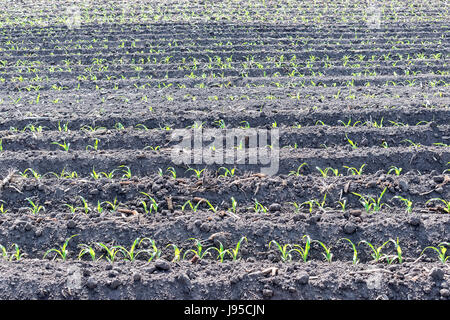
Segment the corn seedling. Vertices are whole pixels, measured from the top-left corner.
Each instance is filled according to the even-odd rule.
[[[120,249],[119,251],[120,246],[113,246],[109,247],[103,243],[97,242],[96,245],[97,246],[102,250],[106,252],[106,259],[111,263],[113,263],[115,261],[117,254],[121,252]]]
[[[98,147],[99,139],[95,139],[94,144],[92,145],[88,145],[86,146],[86,150],[87,152],[90,148],[91,149],[95,151],[99,150],[98,149]]]
[[[0,200],[0,212],[1,214],[5,214],[9,211],[8,210],[4,208],[4,204],[6,204],[6,202],[2,200]]]
[[[426,205],[427,204],[433,201],[440,201],[446,206],[442,208],[446,213],[450,213],[450,201],[445,200],[440,198],[433,198],[426,201]]]
[[[300,204],[300,207],[307,206],[309,206],[309,213],[312,213],[312,208],[313,210],[314,205],[316,202],[316,200],[309,200],[307,201],[306,201]]]
[[[292,256],[290,253],[292,250],[292,245],[290,244],[280,245],[277,241],[273,240],[271,240],[268,247],[270,250],[271,245],[274,244],[275,244],[279,251],[281,256],[281,260],[284,262],[290,261],[292,260]]]
[[[357,264],[359,262],[358,255],[357,247],[356,246],[350,239],[346,238],[340,238],[337,243],[341,242],[341,240],[345,240],[345,241],[349,242],[352,247],[353,251],[353,255],[352,262],[353,264]]]
[[[318,240],[312,240],[311,243],[318,243],[323,248],[325,252],[322,252],[322,254],[325,258],[327,262],[331,262],[332,260],[333,254],[331,252],[331,247],[327,247],[324,243]]]
[[[407,213],[411,213],[412,211],[413,202],[412,201],[401,196],[395,196],[391,199],[399,199],[406,207],[406,209],[405,209]]]
[[[93,168],[91,174],[90,172],[91,177],[95,180],[97,180],[101,178],[101,174],[100,174],[95,171],[95,168]]]
[[[402,168],[399,168],[395,166],[390,166],[388,171],[387,174],[391,174],[389,173],[394,172],[396,176],[399,176],[401,174],[402,170]]]
[[[199,202],[194,206],[190,200],[187,201],[182,205],[181,210],[184,211],[186,206],[189,205],[190,209],[194,212],[196,212],[197,211],[199,206],[202,203],[200,202]]]
[[[229,249],[229,253],[232,258],[233,261],[237,261],[238,259],[238,254],[243,241],[245,240],[246,243],[248,243],[247,239],[244,235],[238,242],[235,248],[234,249],[232,248]]]
[[[215,213],[217,212],[218,208],[218,206],[214,207],[210,202],[210,201],[205,199],[204,201],[208,206],[208,210],[210,210]]]
[[[166,172],[168,172],[172,175],[173,179],[176,179],[177,175],[176,174],[176,170],[172,167],[170,167],[166,169]]]
[[[108,204],[113,212],[117,211],[118,207],[121,204],[117,201],[117,197],[116,196],[112,202],[110,201],[105,201],[104,203]]]
[[[347,199],[342,199],[344,200],[339,200],[338,203],[341,207],[342,212],[345,212],[347,203]]]
[[[69,204],[64,204],[65,206],[69,208],[70,212],[73,214],[75,214],[78,209],[81,209],[79,208]]]
[[[304,262],[306,262],[308,257],[309,252],[311,247],[311,240],[309,236],[308,235],[304,235],[302,238],[302,239],[306,239],[305,242],[305,246],[303,247],[297,244],[293,245],[294,248],[290,251],[295,251],[300,254],[301,257]]]
[[[387,189],[387,187],[386,186],[382,192],[381,192],[380,196],[376,198],[363,196],[360,194],[353,192],[351,193],[359,197],[360,201],[360,202],[364,207],[366,210],[366,212],[377,212],[381,210],[383,206],[389,206],[385,203],[381,202],[383,196]]]
[[[102,203],[98,200],[97,204],[97,208],[96,208],[98,213],[101,214],[103,211]]]
[[[219,246],[220,247],[211,247],[211,250],[213,250],[217,251],[218,255],[217,256],[217,260],[218,260],[222,263],[224,259],[226,254],[230,254],[230,252],[229,250],[224,248],[222,243],[219,241],[218,240]]]
[[[165,247],[172,247],[174,250],[174,258],[170,261],[174,262],[177,262],[181,260],[181,254],[182,250],[176,245],[174,244],[170,244]]]
[[[232,177],[236,174],[235,173],[236,168],[229,169],[225,167],[221,167],[218,169],[218,173],[221,169],[224,173],[219,175],[219,177],[225,177],[229,176]]]
[[[8,252],[6,248],[2,245],[0,245],[0,253],[3,258],[4,259],[8,261],[20,261],[23,256],[24,258],[25,254],[26,253],[21,253],[21,251],[18,245],[14,243],[10,246],[15,249],[11,252]]]
[[[69,151],[70,143],[66,143],[64,140],[62,143],[54,142],[50,143],[53,144],[58,145],[60,147],[65,151],[67,152]]]
[[[303,166],[308,166],[306,162],[302,163],[299,167],[298,165],[297,170],[293,170],[289,172],[288,176],[292,175],[299,176],[302,174],[300,172]]]
[[[375,262],[379,262],[383,257],[384,256],[381,252],[381,251],[387,244],[391,242],[391,240],[389,240],[382,244],[381,246],[377,247],[373,246],[372,244],[365,240],[363,240],[358,243],[358,247],[362,242],[362,244],[366,244],[372,250],[371,255]]]
[[[120,165],[122,166],[119,166],[119,168],[122,168],[122,172],[123,172],[122,178],[131,179],[132,176],[131,171],[129,167],[124,165]]]
[[[78,255],[78,260],[81,260],[84,255],[89,254],[90,257],[92,261],[100,260],[102,257],[101,255],[97,260],[96,257],[96,253],[94,248],[86,244],[80,244],[78,245],[81,249]]]
[[[67,248],[69,241],[74,237],[79,236],[79,234],[75,234],[68,238],[66,240],[64,243],[59,249],[55,248],[50,249],[46,251],[43,257],[44,260],[46,256],[52,252],[54,252],[55,253],[53,259],[54,260],[59,256],[64,262],[67,258],[69,251]]]
[[[28,176],[27,172],[30,172],[33,178],[35,178],[37,180],[41,179],[43,177],[39,173],[31,168],[27,168],[23,173],[21,172],[18,173],[22,176],[22,177],[27,178]]]
[[[339,174],[339,173],[338,169],[333,169],[335,168],[328,167],[323,170],[319,167],[316,167],[316,168],[321,174],[323,178],[327,178],[328,176],[328,172],[331,171],[334,175],[335,176],[342,176],[342,174]]]
[[[157,259],[161,256],[162,252],[157,246],[155,241],[154,240],[147,237],[140,239],[138,246],[140,247],[141,245],[144,241],[148,241],[150,243],[151,247],[150,249],[147,249],[143,251],[143,252],[147,253],[150,257],[148,261],[149,262],[156,258]]]
[[[44,207],[39,205],[35,203],[29,198],[25,199],[30,203],[31,207],[28,207],[32,214],[38,214],[41,210],[45,211],[45,209]]]
[[[441,263],[446,263],[450,256],[446,256],[447,248],[449,245],[450,247],[450,243],[445,242],[438,244],[438,246],[437,247],[429,246],[427,247],[421,252],[420,257],[424,254],[425,251],[430,249],[435,251],[438,255],[439,261],[443,262]]]
[[[135,261],[139,254],[144,253],[142,252],[147,252],[147,250],[136,250],[139,246],[140,242],[140,238],[136,238],[131,246],[129,250],[122,246],[117,246],[117,248],[123,255],[125,260],[131,261],[131,262]]]
[[[191,253],[194,254],[194,257],[198,257],[198,259],[203,259],[207,254],[210,255],[211,255],[209,251],[213,249],[212,247],[208,248],[204,250],[202,243],[197,239],[193,238],[189,238],[189,240],[193,240],[195,245],[196,249],[190,249],[185,252],[183,256],[183,259],[185,259],[187,255]]]
[[[399,239],[398,236],[396,240],[390,239],[389,241],[394,244],[397,255],[395,258],[397,259],[399,263],[403,263],[402,252],[401,248],[399,244]],[[390,264],[396,259],[394,259],[390,261],[389,264]]]
[[[357,149],[358,148],[357,143],[350,139],[347,135],[346,133],[345,135],[346,139],[353,149]]]
[[[201,169],[203,170],[199,170],[192,168],[190,168],[186,170],[186,172],[191,171],[193,171],[198,179],[200,179],[202,175],[203,171],[207,168]]]
[[[158,205],[155,199],[148,194],[144,192],[141,192],[141,194],[145,195],[148,199],[150,201],[149,205],[146,201],[141,201],[141,203],[144,208],[145,213],[149,213],[150,215],[153,211],[157,212],[158,208]]]
[[[262,213],[267,213],[268,209],[263,205],[260,203],[259,203],[257,199],[254,199],[255,203],[254,207],[253,208],[255,213],[264,212]]]
[[[100,175],[104,175],[103,176],[108,179],[113,179],[114,177],[114,175],[117,169],[116,169],[112,170],[112,171],[108,173],[109,172],[100,172]]]
[[[359,169],[358,171],[358,169],[354,167],[345,166],[343,167],[347,169],[347,173],[351,173],[353,175],[361,175],[364,167],[367,165],[365,164],[363,164]]]

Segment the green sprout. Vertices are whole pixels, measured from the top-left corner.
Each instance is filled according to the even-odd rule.
[[[150,202],[148,205],[146,201],[141,201],[142,206],[143,205],[145,213],[151,214],[154,210],[154,212],[157,212],[158,208],[158,205],[155,199],[148,194],[144,192],[139,192],[142,194],[146,196]]]
[[[50,249],[46,251],[43,257],[43,260],[49,253],[54,252],[55,254],[53,260],[57,258],[58,256],[64,261],[67,259],[69,251],[67,248],[69,241],[74,237],[79,236],[79,234],[75,234],[66,239],[66,240],[64,243],[59,249],[55,248]]]
[[[442,208],[446,213],[450,213],[450,201],[445,200],[440,198],[433,198],[426,201],[426,205],[427,204],[433,201],[440,201],[446,206]]]
[[[405,209],[407,213],[411,213],[412,211],[413,202],[409,199],[407,199],[401,196],[395,196],[391,199],[399,199],[406,207],[406,209]]]
[[[105,244],[100,242],[97,242],[96,245],[101,249],[106,252],[106,258],[110,263],[114,263],[116,257],[119,252],[120,254],[120,246],[113,246],[109,247]]]
[[[381,252],[381,251],[387,244],[391,242],[391,240],[389,240],[382,244],[381,246],[377,247],[373,246],[372,244],[365,240],[363,240],[358,243],[358,247],[361,243],[366,245],[369,246],[372,251],[371,255],[373,258],[375,262],[379,262],[384,256]]]
[[[387,174],[391,174],[389,173],[394,172],[396,176],[399,176],[402,171],[402,168],[399,168],[395,166],[390,166],[390,168],[387,173]]]
[[[229,253],[231,256],[233,261],[237,261],[238,259],[238,254],[243,241],[245,240],[246,243],[248,243],[247,239],[244,235],[238,242],[235,248],[233,249],[234,248],[229,249]]]
[[[34,214],[38,214],[41,210],[45,211],[45,209],[44,207],[37,204],[33,202],[30,198],[26,198],[26,200],[30,203],[31,207],[27,208]]]
[[[185,252],[183,256],[183,259],[185,259],[187,255],[191,253],[195,255],[193,256],[196,257],[199,259],[203,259],[207,254],[210,255],[211,255],[209,251],[213,249],[212,247],[208,248],[205,250],[203,250],[203,246],[200,240],[193,238],[189,238],[189,240],[193,240],[195,244],[196,248],[197,249],[190,249]]]
[[[353,255],[352,262],[354,265],[358,263],[359,263],[357,247],[356,246],[350,239],[346,238],[342,238],[338,240],[338,243],[342,241],[340,240],[344,240],[348,242],[349,242],[352,247],[353,251]]]
[[[304,162],[299,166],[298,165],[297,170],[293,170],[289,172],[288,176],[292,175],[299,176],[302,174],[300,172],[303,166],[308,166],[306,162]]]
[[[385,203],[381,202],[383,196],[387,189],[387,187],[386,186],[382,192],[381,192],[380,196],[376,198],[363,196],[360,194],[353,192],[352,193],[360,198],[360,202],[364,207],[366,210],[366,212],[377,212],[381,210],[383,206],[389,206]]]
[[[194,171],[194,172],[198,179],[200,179],[202,175],[203,171],[207,168],[201,169],[203,170],[198,170],[194,168],[190,168],[186,170],[186,172],[190,171]]]
[[[447,246],[450,246],[450,243],[445,242],[438,244],[438,246],[437,247],[429,246],[427,247],[421,252],[420,257],[424,254],[425,251],[430,249],[435,251],[438,255],[439,261],[443,262],[441,263],[446,263],[446,262],[450,257],[450,256],[446,256],[447,248]]]
[[[331,262],[332,260],[333,254],[331,252],[331,247],[327,247],[324,243],[318,240],[312,240],[311,243],[318,243],[323,248],[325,252],[322,252],[322,253],[325,258],[327,262]]]
[[[78,255],[78,260],[81,260],[84,255],[87,254],[90,256],[92,261],[100,260],[102,257],[101,255],[97,260],[96,257],[96,253],[94,248],[86,244],[80,244],[78,245],[81,249]]]
[[[364,164],[360,167],[359,171],[358,169],[354,167],[345,166],[343,167],[347,169],[347,173],[351,172],[352,175],[361,175],[364,167],[367,165],[365,164]]]
[[[64,140],[62,143],[54,142],[51,143],[57,145],[60,147],[65,151],[67,152],[69,151],[70,143],[66,143]]]

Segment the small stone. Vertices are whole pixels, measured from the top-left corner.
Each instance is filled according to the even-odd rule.
[[[198,219],[196,220],[195,220],[193,224],[194,224],[195,227],[200,227],[202,223],[202,221]]]
[[[136,272],[134,272],[132,276],[134,282],[139,282],[142,278],[141,274],[140,274]]]
[[[274,203],[269,206],[269,211],[272,212],[281,211],[281,207],[282,208],[280,204],[276,203]]]
[[[384,174],[384,170],[378,170],[374,175],[374,176],[378,176],[378,177]]]
[[[399,185],[401,189],[403,192],[407,192],[409,190],[409,186],[408,182],[404,180],[400,180],[399,183]]]
[[[273,254],[268,254],[267,258],[269,259],[267,260],[274,261],[278,258]]]
[[[265,298],[269,298],[273,296],[273,291],[269,289],[264,289],[263,291],[263,295]]]
[[[375,188],[377,186],[377,182],[374,180],[370,181],[369,181],[367,185],[368,188]]]
[[[171,268],[170,264],[166,261],[161,259],[159,259],[155,261],[155,267],[159,270],[167,271],[171,269]]]
[[[430,275],[435,281],[440,281],[444,279],[444,271],[441,269],[436,267],[431,270]]]
[[[346,223],[343,228],[344,233],[348,234],[352,234],[356,232],[357,227],[354,223],[348,222],[350,223]]]
[[[118,276],[118,272],[113,270],[108,273],[108,277],[113,278],[114,278]]]
[[[444,176],[440,175],[438,176],[433,176],[432,178],[435,183],[443,183],[444,181]]]
[[[110,288],[114,290],[118,288],[119,287],[121,283],[118,279],[116,279],[112,280],[109,284]]]
[[[144,269],[145,272],[150,274],[154,272],[155,270],[156,272],[156,268],[155,266],[151,266]]]
[[[47,298],[49,294],[47,290],[45,289],[39,289],[37,293],[37,295],[39,299],[43,299]]]
[[[440,194],[443,194],[444,193],[444,189],[441,187],[439,187],[435,189],[435,193],[436,192]]]
[[[450,295],[450,291],[447,289],[441,289],[440,291],[440,295],[443,297],[449,297]]]
[[[110,264],[109,264],[105,266],[105,270],[107,270],[108,271],[113,269],[113,266]]]
[[[210,231],[210,226],[209,224],[205,222],[206,223],[202,223],[200,226],[200,229],[201,231],[206,233]]]
[[[428,123],[428,125],[431,129],[436,130],[438,127],[437,123],[434,121],[432,121]]]
[[[311,224],[315,224],[320,221],[321,217],[320,215],[315,215],[311,216],[308,220],[308,223]]]
[[[306,216],[302,214],[296,214],[293,218],[294,222],[295,221],[305,220],[306,218]]]
[[[86,286],[90,289],[94,289],[97,285],[97,283],[95,279],[91,277],[87,279]]]
[[[362,210],[354,209],[350,210],[349,211],[350,215],[357,217],[361,216],[362,212]]]
[[[76,227],[76,222],[73,220],[69,220],[67,223],[67,227],[68,229],[72,229]]]
[[[35,233],[34,234],[36,238],[37,236],[37,238],[42,236],[42,229],[36,229]]]
[[[300,272],[298,277],[297,281],[299,284],[304,285],[308,284],[309,280],[309,276],[308,273],[304,272]]]
[[[421,221],[419,217],[410,217],[408,221],[408,223],[412,226],[419,226]]]

